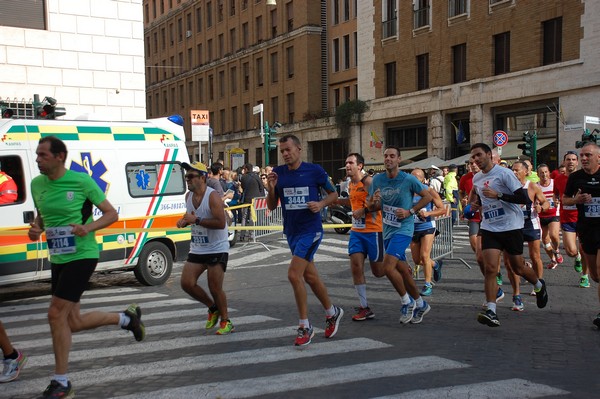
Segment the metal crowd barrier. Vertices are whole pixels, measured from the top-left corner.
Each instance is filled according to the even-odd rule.
[[[282,210],[280,202],[275,210],[268,210],[266,197],[258,197],[253,199],[249,212],[249,217],[244,218],[243,225],[247,227],[239,230],[244,230],[247,240],[243,246],[251,244],[261,245],[270,252],[270,248],[264,243],[256,240],[260,238],[275,234],[282,234],[283,218]]]

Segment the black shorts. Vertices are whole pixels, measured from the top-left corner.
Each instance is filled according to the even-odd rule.
[[[188,256],[187,261],[191,263],[208,265],[208,267],[218,265],[216,264],[221,264],[224,271],[226,271],[228,259],[228,253],[199,254],[195,254],[189,253]]]
[[[523,255],[523,242],[524,242],[522,229],[506,231],[504,232],[493,232],[482,229],[479,231],[481,238],[482,250],[489,249],[497,249],[501,251],[505,251],[510,255]]]
[[[530,242],[534,241],[542,239],[541,238],[541,230],[539,229],[523,229],[523,238],[524,242]]]
[[[439,230],[438,232],[435,228],[431,228],[426,230],[420,231],[415,231],[413,234],[412,238],[412,242],[419,243],[422,238],[427,235],[434,234],[435,234],[435,236],[439,235]]]
[[[560,221],[559,216],[553,216],[555,217],[541,218],[540,217],[540,222],[541,226],[547,226],[551,223],[558,222]]]
[[[586,254],[593,255],[597,255],[600,248],[600,228],[596,227],[582,228],[581,226],[582,222],[578,222],[578,237],[583,250]]]
[[[98,262],[97,258],[82,259],[69,262],[62,264],[51,263],[51,291],[52,295],[71,302],[79,302],[84,291],[88,288],[89,280],[94,272]]]

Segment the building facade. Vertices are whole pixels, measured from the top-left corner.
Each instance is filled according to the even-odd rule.
[[[40,98],[51,97],[57,100],[59,105],[66,108],[68,118],[84,117],[107,120],[142,120],[146,119],[145,90],[144,38],[141,0],[60,0],[46,1],[25,0],[4,2],[0,19],[0,99],[6,102],[31,103],[34,94],[39,94]]]

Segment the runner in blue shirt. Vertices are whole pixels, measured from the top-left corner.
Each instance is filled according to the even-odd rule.
[[[314,335],[314,330],[308,319],[307,295],[305,283],[306,281],[325,309],[326,315],[325,338],[331,338],[337,333],[339,322],[345,311],[331,303],[327,290],[319,275],[314,263],[314,256],[323,236],[323,232],[320,211],[337,200],[337,192],[331,183],[327,174],[319,165],[302,162],[300,140],[293,135],[285,135],[279,141],[279,146],[285,165],[277,166],[267,177],[268,190],[267,205],[270,210],[275,210],[280,200],[283,212],[284,232],[293,256],[288,269],[288,278],[292,286],[299,314],[299,326],[295,346],[307,346]],[[321,199],[320,192],[321,187],[328,194]]]
[[[415,209],[419,210],[433,200],[427,188],[421,184],[417,178],[398,169],[401,158],[400,149],[394,146],[387,146],[384,153],[384,165],[387,172],[375,176],[369,189],[370,198],[368,202],[369,211],[382,210],[383,220],[383,233],[385,253],[383,262],[385,274],[401,297],[402,303],[400,323],[420,323],[424,315],[430,311],[430,306],[421,298],[405,256],[405,252],[411,241],[413,234]],[[422,198],[413,206],[413,197],[416,193]]]

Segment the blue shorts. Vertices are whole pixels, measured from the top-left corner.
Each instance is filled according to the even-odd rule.
[[[395,234],[389,239],[384,240],[385,253],[389,255],[393,256],[402,261],[406,261],[406,257],[405,253],[413,237],[400,234]]]
[[[287,236],[287,241],[293,256],[297,256],[310,262],[312,262],[315,254],[320,244],[323,237],[323,232],[319,231],[321,232],[309,233],[296,236]]]
[[[530,229],[526,228],[528,229],[523,229],[523,234],[524,242],[530,242],[534,241],[542,239],[541,238],[541,230],[539,229]]]
[[[561,229],[565,232],[569,232],[576,233],[576,227],[577,223],[575,222],[569,222],[567,223],[561,223]]]
[[[355,253],[361,253],[369,258],[370,262],[381,262],[383,259],[383,236],[382,232],[372,232],[362,233],[354,231],[351,231],[348,246],[348,254],[351,255]]]

